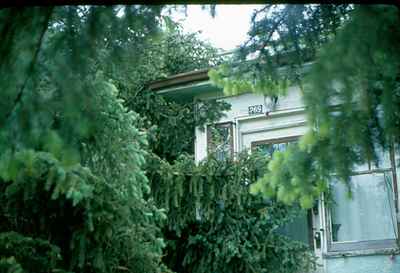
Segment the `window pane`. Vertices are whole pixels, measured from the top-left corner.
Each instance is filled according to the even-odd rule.
[[[391,166],[390,153],[387,151],[382,151],[384,150],[378,147],[377,149],[378,165],[377,167],[374,161],[372,164],[371,163],[373,169],[380,168],[390,168]]]
[[[287,143],[276,143],[278,144],[274,144],[275,148],[275,150],[281,151],[285,151],[287,146]]]
[[[258,144],[255,149],[259,152],[268,157],[271,157],[274,151],[274,147],[273,144],[268,144],[264,143],[262,144]]]
[[[233,137],[232,135],[233,131],[231,123],[226,123],[222,124],[217,124],[208,127],[208,152],[215,152],[216,158],[220,160],[231,157],[233,152]]]
[[[369,163],[367,162],[363,164],[355,164],[352,170],[354,171],[352,172],[357,172],[368,171],[370,170]]]
[[[376,149],[378,162],[374,162],[376,161],[367,162],[363,164],[358,164],[354,166],[353,171],[356,172],[367,171],[373,169],[391,168],[391,162],[390,155],[389,151],[383,151],[382,148],[378,147]]]
[[[294,240],[302,242],[308,245],[310,244],[310,239],[309,237],[311,228],[309,224],[306,211],[303,211],[295,218],[290,222],[286,224],[278,229],[278,233],[279,233],[288,237]]]
[[[335,201],[331,211],[332,231],[332,238],[333,242],[357,241],[390,239],[395,239],[395,230],[394,205],[391,186],[391,172],[387,174],[366,174],[353,176],[351,180],[351,185],[353,196],[352,200],[347,197],[347,187],[342,183],[338,182],[333,185],[333,197]]]
[[[276,151],[284,151],[287,149],[288,145],[291,145],[297,143],[297,140],[292,140],[288,142],[276,143],[260,143],[255,145],[255,149],[263,154],[268,157],[272,157],[272,154]]]

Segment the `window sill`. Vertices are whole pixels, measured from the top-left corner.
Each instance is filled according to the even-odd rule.
[[[388,247],[390,248],[372,249],[359,250],[343,251],[331,252],[323,253],[323,258],[329,259],[334,258],[343,258],[348,257],[363,256],[384,255],[395,255],[400,254],[400,250],[398,247],[392,248],[394,247]]]

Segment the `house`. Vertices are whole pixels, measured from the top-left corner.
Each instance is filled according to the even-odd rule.
[[[381,155],[381,166],[376,167],[371,164],[366,164],[357,168],[351,182],[355,199],[349,200],[346,194],[346,188],[340,183],[334,183],[332,194],[337,202],[330,207],[325,205],[323,195],[315,207],[301,219],[296,220],[296,229],[300,239],[309,244],[314,251],[321,266],[318,273],[400,273],[399,240],[398,231],[400,219],[397,181],[400,177],[396,172],[395,162],[399,157],[393,153]],[[175,100],[191,100],[199,102],[211,99],[223,100],[231,104],[231,110],[227,111],[225,116],[215,124],[207,126],[206,130],[195,129],[195,160],[200,161],[206,157],[210,149],[214,149],[222,156],[233,156],[242,150],[259,148],[269,157],[274,150],[283,150],[289,144],[294,142],[307,131],[307,123],[300,91],[297,87],[290,87],[287,96],[274,101],[260,94],[246,93],[234,96],[224,96],[222,90],[212,85],[205,69],[173,76],[164,80],[153,82],[149,87],[155,92]],[[213,141],[215,130],[220,134],[217,142]]]

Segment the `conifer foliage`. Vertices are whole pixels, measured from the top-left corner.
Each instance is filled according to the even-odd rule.
[[[278,234],[277,229],[296,215],[296,209],[285,206],[274,199],[267,200],[249,194],[248,187],[264,172],[265,158],[243,155],[238,162],[227,161],[221,162],[211,158],[197,166],[189,154],[193,154],[194,128],[218,120],[229,105],[217,101],[204,102],[199,110],[193,102],[171,102],[150,92],[146,86],[149,81],[175,74],[219,64],[215,49],[198,40],[194,34],[183,35],[177,25],[161,14],[161,6],[108,7],[95,6],[17,9],[0,10],[1,55],[0,66],[0,84],[3,95],[0,106],[0,272],[168,272],[172,269],[177,272],[266,272],[287,273],[309,268],[313,263],[307,247]],[[167,25],[163,32],[160,25],[163,21]]]
[[[156,272],[160,270],[160,258],[163,241],[156,225],[163,215],[153,204],[144,199],[144,194],[149,191],[148,181],[143,170],[146,140],[145,134],[137,128],[138,116],[125,108],[115,86],[104,75],[100,65],[106,60],[112,65],[119,53],[125,49],[127,43],[136,45],[156,31],[159,7],[128,7],[123,18],[116,17],[116,9],[100,7],[75,7],[4,9],[0,11],[2,40],[1,46],[2,58],[0,63],[2,98],[0,110],[0,218],[0,265],[2,272]]]
[[[195,34],[181,34],[179,26],[167,20],[170,25],[166,32],[162,34],[166,39],[155,40],[143,53],[143,65],[138,73],[128,81],[115,75],[114,80],[125,99],[127,107],[140,114],[141,118],[140,122],[147,132],[149,143],[147,150],[145,169],[151,190],[149,196],[167,216],[162,229],[166,245],[163,254],[163,261],[167,267],[176,272],[251,272],[255,270],[259,272],[294,272],[313,267],[313,258],[307,246],[279,234],[277,230],[295,217],[299,211],[275,201],[265,202],[262,198],[250,196],[249,185],[256,181],[256,177],[261,175],[266,159],[259,156],[248,157],[245,153],[237,162],[231,160],[219,161],[212,156],[197,166],[193,160],[194,146],[194,130],[196,125],[204,129],[204,125],[218,121],[230,105],[219,101],[203,101],[201,107],[196,107],[194,102],[172,101],[156,95],[146,88],[146,83],[156,78],[203,68],[221,62],[213,48],[200,41]]]
[[[168,217],[164,233],[167,244],[164,261],[172,269],[177,272],[193,272],[197,273],[210,272],[264,272],[285,273],[308,272],[315,266],[313,256],[310,247],[280,234],[279,229],[292,221],[300,213],[299,208],[287,206],[275,199],[265,199],[260,196],[250,195],[249,188],[264,172],[268,159],[264,156],[254,152],[250,157],[247,151],[238,156],[237,160],[218,160],[212,155],[197,166],[191,157],[182,156],[171,164],[164,161],[154,164],[151,179],[153,186],[153,195],[158,205],[166,209]]]

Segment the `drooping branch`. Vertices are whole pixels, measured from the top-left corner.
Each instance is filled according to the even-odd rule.
[[[30,76],[33,72],[42,46],[44,36],[48,27],[48,24],[50,20],[53,11],[53,7],[47,7],[45,8],[41,8],[40,12],[43,12],[43,21],[39,24],[41,28],[40,31],[39,37],[35,45],[35,47],[32,59],[28,67],[27,68],[25,79],[17,95],[14,100],[13,105],[13,106],[9,112],[5,114],[5,120],[8,120],[11,115],[15,110],[17,106],[20,102],[26,86],[30,78]]]

